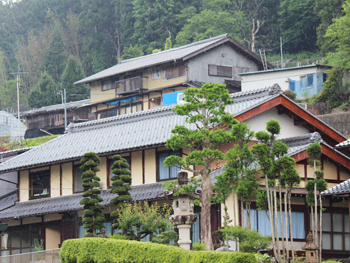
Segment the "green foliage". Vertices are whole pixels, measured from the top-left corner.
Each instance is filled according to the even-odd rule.
[[[67,58],[64,52],[64,46],[65,46],[62,38],[62,34],[60,30],[59,25],[56,25],[52,34],[51,40],[50,41],[48,50],[46,51],[44,64],[47,71],[49,75],[51,75],[54,80],[58,81],[64,69],[65,62]]]
[[[205,251],[206,249],[206,245],[208,245],[204,242],[194,242],[192,246],[193,250],[200,251]]]
[[[296,97],[296,93],[290,90],[286,90],[282,92],[286,95],[286,96],[292,100],[295,100]]]
[[[26,139],[21,141],[21,145],[17,144],[19,143],[17,142],[6,143],[6,148],[9,150],[13,150],[23,148],[31,147],[40,145],[51,140],[56,138],[61,135],[53,135],[51,136],[45,136],[36,138]]]
[[[274,258],[270,256],[267,254],[255,253],[255,255],[254,253],[255,257],[259,263],[261,262],[264,263],[270,263],[274,262]]]
[[[167,206],[160,207],[156,204],[150,206],[147,201],[143,203],[134,203],[132,204],[128,203],[119,208],[115,211],[111,213],[112,217],[118,216],[114,222],[114,227],[121,230],[123,234],[129,236],[133,240],[139,241],[149,235],[156,235],[159,233],[166,231],[172,227],[172,226],[168,218],[169,218],[171,212],[171,208]]]
[[[281,33],[284,42],[283,49],[289,52],[297,53],[299,50],[310,51],[314,51],[316,48],[316,43],[317,37],[315,29],[318,24],[318,20],[313,11],[315,6],[315,0],[283,0],[280,2],[279,13],[278,11],[280,25],[281,29]]]
[[[100,158],[93,152],[89,152],[84,154],[82,159],[80,160],[81,164],[80,168],[83,172],[82,175],[83,183],[82,185],[84,189],[83,198],[80,202],[84,209],[83,216],[83,227],[88,230],[84,237],[90,237],[96,235],[96,229],[100,230],[104,227],[103,223],[106,222],[105,217],[102,213],[104,206],[97,204],[104,200],[98,195],[102,192],[97,188],[100,187],[100,177],[96,176],[96,172],[100,171],[98,167],[98,163],[100,162]]]
[[[115,206],[120,206],[126,202],[131,202],[132,198],[129,192],[131,189],[131,180],[132,182],[131,174],[129,168],[130,167],[126,160],[119,155],[115,155],[113,158],[114,162],[111,168],[113,175],[111,178],[113,188],[110,191],[110,193],[118,194],[118,196],[110,200],[110,204],[117,205]],[[117,220],[114,220],[114,225],[113,223],[112,228],[118,228]],[[117,216],[114,212],[113,216]]]
[[[62,263],[85,262],[107,263],[122,262],[149,263],[161,263],[165,262],[172,263],[184,262],[201,263],[217,262],[220,263],[228,262],[235,263],[252,263],[257,262],[254,255],[249,253],[237,252],[228,253],[208,251],[189,251],[181,248],[147,242],[141,242],[122,240],[95,238],[87,238],[83,239],[72,239],[64,241],[60,253],[60,258]]]
[[[141,49],[137,46],[134,46],[130,45],[129,47],[125,47],[123,51],[123,55],[121,56],[121,60],[124,60],[133,58],[143,56],[144,54]]]
[[[323,83],[322,93],[317,97],[317,101],[327,102],[332,108],[338,107],[343,103],[349,102],[350,97],[350,84],[347,82],[343,83],[343,78],[345,73],[345,69],[335,67],[327,72],[327,80]]]
[[[261,236],[258,231],[254,230],[256,229],[250,230],[247,228],[243,228],[240,226],[229,226],[220,230],[221,231],[227,236],[229,240],[236,241],[238,241],[240,246],[243,252],[257,252],[260,250],[264,250],[268,248],[271,244],[272,240],[271,236]]]
[[[59,87],[48,73],[48,72],[44,71],[41,75],[40,81],[39,82],[37,88],[31,91],[28,98],[28,103],[31,107],[35,108],[39,108],[45,106],[62,103],[61,102],[61,97],[56,93],[59,91]]]
[[[350,102],[349,101],[347,102],[342,105],[342,109],[345,111],[347,111],[348,110],[350,106]]]
[[[176,242],[178,239],[178,235],[175,231],[171,230],[167,230],[167,231],[162,232],[157,235],[153,237],[152,238],[152,242],[156,243],[161,244],[169,245],[172,241]]]
[[[171,37],[167,37],[169,38],[166,38],[166,40],[165,44],[164,49],[167,50],[172,48],[172,44]]]
[[[343,12],[343,16],[333,19],[331,24],[328,28],[326,32],[325,37],[329,40],[329,44],[336,50],[333,52],[328,52],[326,59],[326,63],[337,67],[348,68],[350,65],[349,46],[350,40],[349,35],[350,37],[350,25],[349,27],[350,19],[350,1],[344,1],[342,6]],[[335,10],[339,10],[339,6],[334,6]]]
[[[74,83],[75,82],[85,77],[81,64],[77,59],[75,56],[69,56],[67,63],[62,75],[61,79],[62,85],[66,90],[66,101],[68,102],[81,100],[87,98],[89,94],[89,89],[84,85],[75,86]]]
[[[311,166],[313,166],[314,162],[315,161],[319,159],[320,159],[322,152],[322,148],[319,142],[317,140],[316,142],[312,144],[307,147],[306,151],[309,157],[308,160]]]
[[[195,192],[201,184],[201,179],[199,178],[190,178],[188,184],[182,186],[178,185],[178,180],[167,181],[162,184],[165,190],[169,192],[173,192],[174,196],[185,195],[195,197]]]

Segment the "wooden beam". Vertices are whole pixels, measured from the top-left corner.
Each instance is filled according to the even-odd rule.
[[[321,132],[323,132],[334,140],[339,143],[344,141],[346,138],[328,126],[324,124],[321,120],[318,119],[314,116],[300,108],[300,107],[286,98],[282,96],[279,96],[282,105],[291,111],[296,115],[305,121],[313,125],[315,128]],[[336,144],[332,145],[333,146]]]
[[[307,152],[305,151],[303,151],[295,155],[291,156],[296,162],[299,162],[308,158]]]
[[[333,149],[323,144],[321,144],[322,150],[322,154],[323,154],[331,159],[335,161],[344,167],[348,169],[350,169],[350,161],[349,159],[338,152],[337,152]]]
[[[305,121],[301,120],[294,120],[294,125],[297,126],[304,125],[308,125],[309,123]]]
[[[264,112],[281,104],[281,96],[280,96],[271,100],[252,109],[235,117],[238,121],[242,122],[259,114]]]

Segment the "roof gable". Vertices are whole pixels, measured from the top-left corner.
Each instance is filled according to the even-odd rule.
[[[245,46],[232,38],[228,34],[224,34],[215,37],[199,41],[179,47],[155,53],[121,61],[120,63],[95,74],[78,81],[73,84],[78,85],[87,83],[131,71],[151,67],[171,62],[184,61],[189,59],[215,47],[222,44],[227,43],[238,52],[244,54],[257,63],[262,64],[259,56],[245,47]],[[269,69],[274,67],[268,63]]]

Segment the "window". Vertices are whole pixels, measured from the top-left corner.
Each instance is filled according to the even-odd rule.
[[[217,65],[213,65],[209,64],[208,67],[208,74],[212,76],[216,76],[227,77],[232,78],[232,67],[221,66]]]
[[[116,107],[108,110],[102,111],[100,113],[100,118],[106,118],[116,116],[118,115],[118,108]]]
[[[264,236],[267,235],[271,235],[270,221],[267,216],[265,211],[261,210],[251,209],[251,228],[258,230],[260,234]],[[304,212],[296,211],[291,211],[292,221],[292,227],[293,239],[305,239],[305,233]],[[282,214],[284,229],[284,233],[286,233],[286,229],[284,219],[284,210]],[[280,221],[279,212],[278,213],[278,227],[280,225]],[[244,213],[244,223],[246,226],[246,216]],[[281,232],[279,227],[279,237],[282,238]],[[288,227],[289,225],[289,215],[288,217]],[[290,238],[290,233],[289,236]]]
[[[349,216],[347,212],[342,213],[340,212],[322,212],[322,250],[343,251],[349,251],[350,242],[349,237]],[[309,220],[311,221],[311,216]]]
[[[109,79],[109,80],[102,81],[101,83],[102,87],[102,91],[106,91],[108,90],[115,89],[116,87],[116,83],[114,82],[117,82],[113,79]]]
[[[30,180],[30,194],[31,198],[49,197],[50,193],[50,173],[49,169],[44,171],[34,172],[29,174]]]
[[[12,255],[16,254],[34,252],[34,247],[40,244],[41,236],[41,227],[37,225],[28,225],[24,226],[13,227],[9,228],[3,236],[1,236],[1,256]]]
[[[82,175],[83,171],[81,170],[80,169],[80,165],[74,165],[73,168],[73,193],[79,193],[84,191],[82,184],[83,183],[82,179]]]
[[[181,66],[169,67],[164,71],[164,75],[165,79],[170,79],[180,77],[185,75],[185,66],[183,65],[179,65]]]
[[[160,70],[158,69],[154,70],[153,69],[152,75],[152,79],[157,79],[161,77]]]
[[[181,156],[180,152],[176,151],[168,151],[166,152],[162,152],[158,153],[158,176],[159,180],[167,180],[177,178],[177,174],[180,170],[180,168],[176,167],[164,167],[164,161],[168,156],[173,155],[177,156]]]
[[[115,175],[112,172],[112,166],[114,162],[114,160],[113,159],[109,159],[108,162],[108,168],[109,166],[108,171],[109,169],[108,177],[109,185],[112,186],[112,182],[110,180],[111,177]],[[126,160],[130,167],[129,168],[125,168],[121,170],[127,170],[125,169],[131,170],[131,160],[130,156],[125,156],[127,157],[121,157],[124,158]]]

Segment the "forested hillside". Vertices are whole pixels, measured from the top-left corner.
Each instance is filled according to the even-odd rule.
[[[86,87],[73,87],[72,82],[116,64],[120,60],[165,49],[165,45],[174,47],[221,34],[228,33],[252,50],[265,49],[268,54],[279,53],[279,36],[283,37],[283,50],[292,54],[304,51],[314,52],[320,50],[324,54],[336,48],[324,36],[333,18],[342,16],[341,8],[343,0],[191,0],[28,0],[21,1],[3,1],[0,5],[0,109],[4,109],[16,103],[16,85],[15,76],[11,72],[23,71],[29,73],[21,76],[21,102],[28,102],[31,108],[61,102],[61,96],[56,93],[64,88],[68,90],[67,101],[87,98],[88,92]]]

